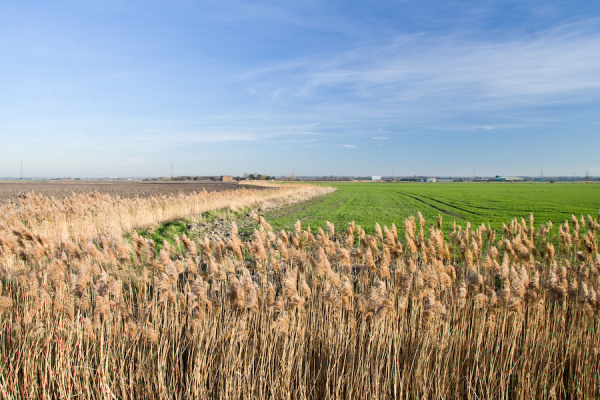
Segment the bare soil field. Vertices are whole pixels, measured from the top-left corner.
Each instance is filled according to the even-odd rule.
[[[215,182],[211,181],[193,182],[151,182],[129,181],[51,181],[47,182],[3,181],[0,185],[0,204],[6,204],[17,203],[19,198],[30,192],[47,196],[52,196],[58,200],[71,196],[73,193],[80,194],[97,192],[123,198],[147,197],[153,195],[157,196],[182,193],[187,194],[204,190],[210,192],[215,191],[234,190],[249,186],[242,186],[235,182]],[[257,189],[262,189],[257,186],[252,186]]]

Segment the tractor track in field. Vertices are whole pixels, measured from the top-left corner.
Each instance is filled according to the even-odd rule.
[[[481,217],[485,216],[484,215],[464,208],[459,207],[455,205],[441,201],[437,199],[430,197],[424,196],[422,197],[431,201],[434,201],[447,206],[452,207],[463,212],[468,214],[472,214]],[[488,210],[492,210],[491,208],[487,208]]]
[[[402,194],[413,199],[428,206],[437,210],[445,214],[454,216],[455,217],[464,220],[468,220],[463,216],[461,215],[442,208],[435,205],[427,202],[417,197],[404,193]],[[466,210],[462,210],[460,211],[464,211]]]

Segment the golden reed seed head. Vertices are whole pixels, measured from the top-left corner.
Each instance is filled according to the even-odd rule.
[[[282,229],[280,233],[280,238],[286,247],[289,245],[289,238],[285,231]]]
[[[197,248],[194,242],[188,238],[183,233],[182,239],[187,250],[190,255],[194,257],[198,255]]]
[[[280,334],[286,334],[289,332],[290,324],[290,320],[288,315],[286,314],[280,314],[276,321],[271,325],[271,330],[273,330]]]
[[[395,223],[392,223],[391,228],[390,228],[393,235],[396,241],[398,238],[398,234],[397,229]]]
[[[345,241],[344,243],[346,247],[351,248],[353,246],[354,240],[354,236],[352,235],[348,235],[345,237]]]
[[[197,266],[196,262],[192,259],[186,259],[186,265],[188,272],[195,275],[196,273],[197,275]]]
[[[242,285],[240,281],[236,277],[232,277],[231,281],[230,279],[229,289],[227,293],[230,303],[234,309],[241,310],[243,309],[246,303],[246,294]]]
[[[450,276],[445,272],[439,272],[439,280],[440,288],[442,291],[450,289],[452,286],[452,280]]]
[[[536,269],[531,277],[529,285],[532,289],[536,290],[536,291],[540,289],[540,276],[538,271]]]
[[[597,297],[597,294],[594,288],[592,286],[589,290],[589,293],[587,299],[590,304],[597,308],[598,308],[599,305]]]
[[[482,293],[478,293],[474,298],[474,309],[478,310],[479,309],[485,308],[488,306],[489,300],[488,296]]]
[[[344,276],[341,286],[341,292],[342,296],[347,297],[353,297],[354,293],[353,287],[352,284],[348,278],[349,277]]]
[[[346,231],[346,235],[349,236],[353,236],[355,231],[355,221],[353,221],[349,223]]]
[[[331,265],[325,252],[323,248],[319,246],[317,258],[318,256],[315,273],[321,278],[325,276],[331,269]]]
[[[425,219],[423,217],[421,212],[419,211],[418,210],[417,215],[419,221],[419,225],[420,223],[421,227],[424,227],[425,225]]]
[[[296,294],[289,299],[291,305],[300,311],[303,312],[305,311],[305,301],[303,298]]]
[[[463,281],[460,286],[458,290],[457,303],[458,309],[462,309],[466,307],[466,301],[468,292],[467,287],[464,281]]]
[[[268,307],[272,307],[274,305],[276,298],[276,291],[274,285],[270,282],[268,282],[267,287],[262,290],[264,290],[263,295],[264,300],[266,303]]]
[[[7,310],[11,309],[13,305],[13,300],[9,297],[4,296],[0,296],[0,313]]]
[[[259,308],[258,293],[255,285],[249,275],[244,275],[240,281],[242,284],[245,294],[246,300],[244,306],[245,309],[253,312],[257,312]]]
[[[213,257],[209,256],[207,264],[206,273],[206,277],[209,278],[213,278],[219,274],[219,267],[217,263]]]
[[[299,286],[303,297],[308,298],[310,298],[312,293],[312,291],[310,287],[303,276],[301,279]]]
[[[329,221],[326,221],[327,230],[330,237],[333,237],[335,234],[335,228],[334,224]]]
[[[250,247],[253,255],[260,260],[264,261],[267,257],[266,251],[262,240],[256,239],[251,243]]]
[[[297,273],[294,269],[286,272],[282,280],[282,289],[285,296],[289,298],[297,294]]]
[[[377,237],[382,238],[383,238],[383,234],[381,226],[380,227],[379,223],[375,222],[375,232]]]
[[[158,344],[159,340],[159,338],[157,333],[155,329],[149,324],[147,324],[144,328],[143,333],[143,337],[148,341],[153,344]]]

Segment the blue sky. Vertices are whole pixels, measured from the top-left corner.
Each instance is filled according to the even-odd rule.
[[[297,1],[51,1],[22,1],[0,4],[0,176],[18,176],[21,162],[26,176],[170,176],[172,161],[176,175],[206,175],[251,173],[313,175],[422,175],[451,176],[536,175],[600,175],[600,3],[596,1]]]

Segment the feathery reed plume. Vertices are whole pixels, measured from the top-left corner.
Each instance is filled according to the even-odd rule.
[[[209,278],[214,278],[219,276],[219,267],[217,263],[213,257],[209,256],[206,269],[206,278],[211,279]]]
[[[286,297],[290,298],[297,295],[297,272],[293,270],[286,272],[282,280],[282,286],[283,292]]]
[[[312,293],[312,291],[310,287],[306,281],[304,277],[302,277],[299,284],[299,287],[303,296],[306,298],[310,298]]]
[[[320,246],[318,249],[317,256],[317,262],[315,272],[318,276],[322,278],[331,271],[331,265],[325,252]]]
[[[382,239],[383,239],[383,232],[381,227],[376,221],[375,226],[375,230],[376,236]]]
[[[228,242],[226,246],[227,249],[230,250],[239,261],[243,261],[244,260],[243,251],[243,244],[239,238],[236,235],[232,235],[231,239]]]
[[[252,255],[258,259],[259,260],[264,262],[267,258],[267,254],[262,240],[259,239],[261,238],[255,238],[251,244],[251,249]]]
[[[258,293],[255,285],[249,275],[250,274],[245,274],[240,281],[243,287],[245,295],[245,302],[244,307],[245,309],[253,312],[257,312],[259,308],[258,297]]]
[[[283,230],[281,230],[280,234],[280,238],[285,246],[289,246],[289,238],[285,231]]]
[[[13,304],[13,300],[9,297],[4,296],[0,296],[0,313],[1,313],[12,308]]]
[[[329,221],[326,221],[327,230],[330,237],[334,237],[335,235],[335,228],[334,224]]]
[[[467,295],[468,293],[467,287],[465,282],[462,282],[458,290],[457,303],[458,308],[463,310],[466,306]]]
[[[196,246],[194,242],[187,237],[185,233],[183,233],[182,236],[182,240],[186,249],[191,256],[196,256],[198,255]]]
[[[171,262],[171,257],[169,252],[170,248],[171,247],[165,247],[159,251],[159,256],[161,263],[165,266],[169,265]]]
[[[227,293],[230,303],[234,308],[239,311],[243,310],[246,304],[246,294],[243,287],[242,283],[238,279],[237,277],[232,277],[229,284],[229,289]]]
[[[268,307],[272,307],[274,305],[276,298],[276,291],[274,285],[270,282],[268,282],[267,286],[264,290],[264,292],[263,296]]]

